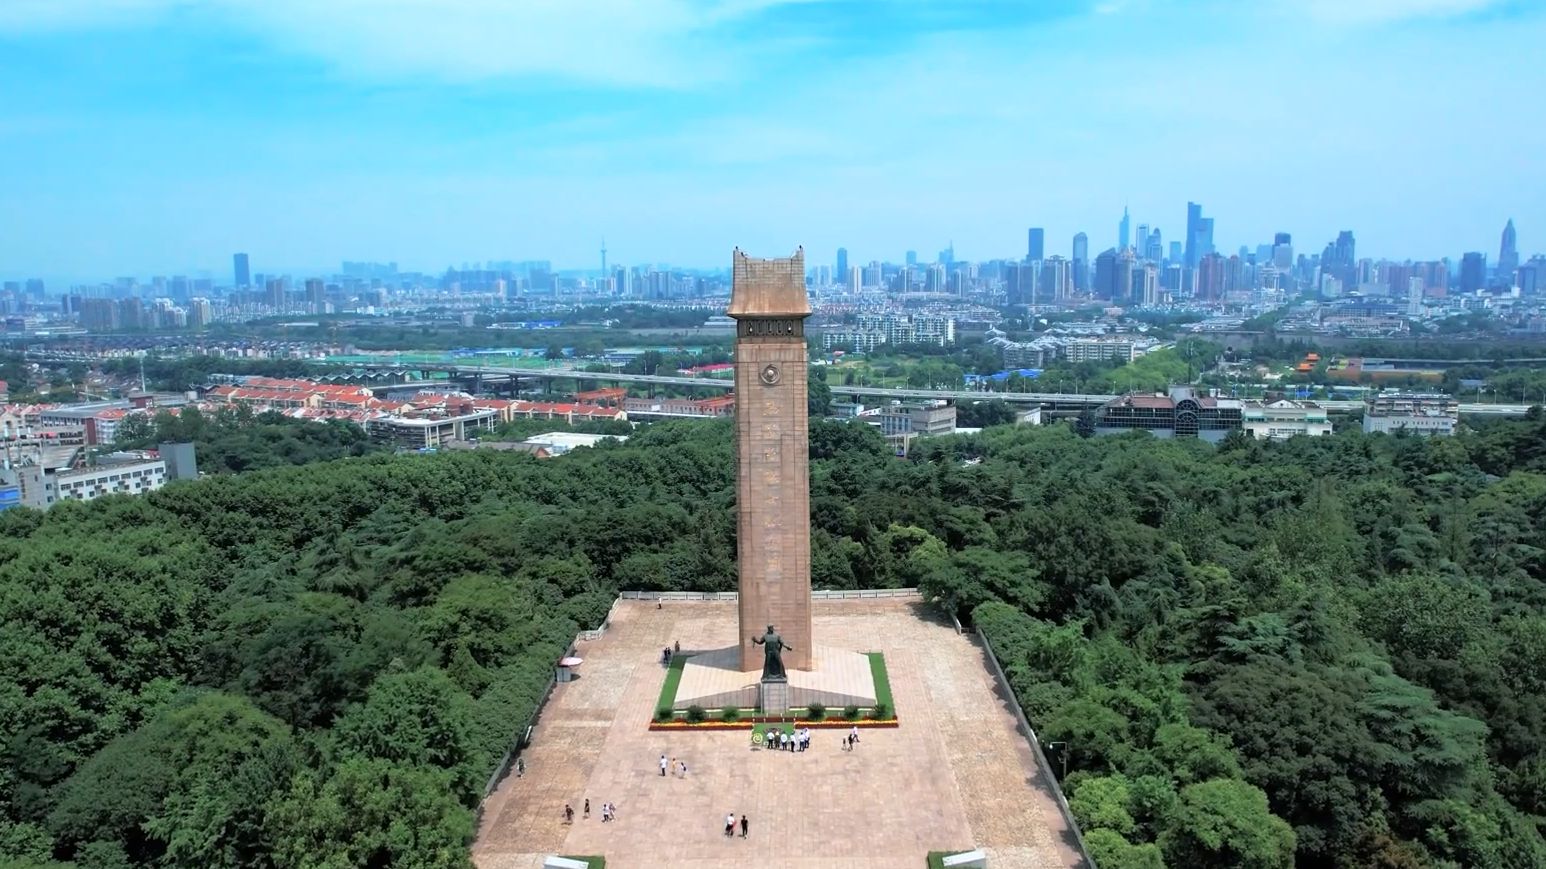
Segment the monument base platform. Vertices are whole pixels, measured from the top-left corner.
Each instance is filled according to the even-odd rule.
[[[863,653],[818,646],[813,648],[814,669],[807,671],[787,670],[788,708],[801,710],[814,702],[835,710],[848,706],[870,707],[876,702],[876,691],[869,657]],[[762,670],[740,671],[740,648],[732,647],[693,654],[686,659],[673,707],[679,711],[695,704],[709,710],[731,706],[747,710],[759,708]]]

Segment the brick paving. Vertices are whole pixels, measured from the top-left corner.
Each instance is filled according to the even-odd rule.
[[[580,680],[557,686],[525,754],[525,776],[509,776],[488,800],[472,855],[478,869],[537,869],[547,854],[602,854],[611,869],[780,869],[885,869],[921,867],[927,851],[983,847],[994,869],[1082,866],[1054,800],[997,687],[981,647],[925,613],[915,599],[815,601],[814,633],[821,644],[885,653],[901,728],[864,730],[856,752],[842,751],[842,731],[815,731],[811,750],[801,754],[751,750],[748,731],[651,733],[646,729],[665,674],[659,650],[679,640],[684,650],[722,648],[737,640],[734,602],[620,602],[606,636],[581,646]],[[750,818],[749,838],[722,836],[724,815],[733,811]],[[659,776],[658,759],[662,753],[688,763],[687,777]],[[603,825],[599,808],[604,800],[618,805],[618,820]],[[577,811],[573,825],[562,822],[565,801]],[[586,797],[591,800],[592,818],[580,817]]]

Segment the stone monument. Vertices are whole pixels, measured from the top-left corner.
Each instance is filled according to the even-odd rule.
[[[738,642],[733,646],[697,652],[685,659],[672,708],[756,708],[779,716],[816,702],[832,708],[874,705],[877,696],[870,659],[858,650],[827,647],[813,643],[810,563],[809,436],[805,320],[811,313],[804,282],[803,248],[788,258],[756,259],[737,249],[733,255],[733,286],[728,315],[736,320],[735,369],[738,535]]]
[[[806,294],[802,247],[790,258],[754,259],[738,249],[734,251],[732,295],[727,314],[736,320],[735,368],[738,528],[739,622],[742,641],[740,668],[744,673],[760,669],[766,656],[752,641],[765,625],[778,625],[789,647],[781,663],[794,670],[812,669],[809,504],[807,354],[803,324],[812,311]]]

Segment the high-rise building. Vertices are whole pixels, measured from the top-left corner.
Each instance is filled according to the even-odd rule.
[[[1061,301],[1067,299],[1072,287],[1071,262],[1057,254],[1043,261],[1038,284],[1039,300],[1043,302]]]
[[[1483,289],[1486,285],[1486,261],[1485,254],[1480,252],[1467,252],[1462,257],[1459,280],[1459,288],[1462,293],[1470,293]]]
[[[1125,205],[1123,215],[1119,223],[1118,251],[1128,248],[1130,241],[1130,217],[1128,209]]]
[[[1182,243],[1178,241],[1171,241],[1169,244],[1168,260],[1173,263],[1181,264],[1184,256]]]
[[[248,253],[236,253],[233,258],[235,286],[243,288],[252,286]]]
[[[267,302],[270,308],[276,312],[283,311],[286,306],[286,294],[284,280],[276,278],[267,280],[266,285]]]
[[[849,273],[848,252],[846,248],[840,247],[836,253],[836,274],[846,277]]]
[[[1201,254],[1198,249],[1199,234],[1201,229],[1202,213],[1202,208],[1200,204],[1189,202],[1187,206],[1187,215],[1184,260],[1184,264],[1187,270],[1194,269]]]
[[[1079,232],[1073,237],[1072,250],[1072,278],[1075,291],[1081,294],[1088,292],[1090,287],[1088,244],[1088,238],[1085,232]]]
[[[213,320],[212,306],[209,300],[201,297],[196,297],[189,300],[188,305],[188,325],[192,328],[202,328],[208,326]]]
[[[1010,305],[1033,305],[1038,303],[1036,284],[1039,276],[1037,272],[1039,266],[1028,262],[1008,262],[1005,267],[1006,303]]]
[[[1159,272],[1158,265],[1151,261],[1146,261],[1135,266],[1132,276],[1130,304],[1135,307],[1153,307],[1158,305],[1159,299]]]
[[[1041,262],[1045,257],[1044,228],[1033,228],[1028,229],[1028,242],[1026,262]]]
[[[326,313],[325,286],[321,279],[312,278],[305,281],[305,289],[309,313],[318,314]]]
[[[1133,240],[1133,246],[1135,247],[1139,260],[1143,259],[1145,255],[1147,242],[1149,237],[1150,228],[1148,224],[1144,223],[1140,223],[1137,228],[1137,232]]]
[[[910,267],[916,266],[918,260],[916,250],[908,250],[905,254],[905,264]]]
[[[1098,299],[1110,300],[1118,298],[1117,257],[1117,252],[1115,248],[1110,248],[1097,255],[1095,261],[1092,293]]]
[[[934,293],[944,292],[946,288],[946,267],[941,263],[933,263],[928,266],[925,275],[925,287],[926,291]]]
[[[1156,227],[1148,234],[1143,252],[1143,259],[1157,263],[1164,259],[1163,243],[1160,230]]]
[[[1223,298],[1226,267],[1226,261],[1216,253],[1210,252],[1202,256],[1198,263],[1195,294],[1199,300],[1216,301]]]
[[[1511,217],[1507,222],[1501,237],[1500,253],[1497,265],[1497,275],[1501,284],[1512,285],[1514,274],[1519,264],[1516,232]]]
[[[1533,297],[1542,292],[1546,285],[1546,257],[1536,255],[1516,269],[1517,283],[1522,296]]]
[[[945,249],[941,251],[938,257],[938,262],[944,264],[947,268],[953,265],[955,258],[953,246],[953,240]]]
[[[1275,267],[1281,272],[1289,271],[1294,263],[1292,242],[1290,233],[1279,232],[1275,234],[1272,251],[1272,261]]]
[[[1117,252],[1114,270],[1112,302],[1116,304],[1131,304],[1135,277],[1140,273],[1135,252],[1129,247]]]

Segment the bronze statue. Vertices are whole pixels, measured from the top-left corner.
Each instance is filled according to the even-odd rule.
[[[751,636],[750,641],[755,644],[765,646],[765,661],[763,671],[763,680],[774,679],[781,680],[786,678],[786,672],[782,663],[781,652],[785,650],[793,651],[793,648],[784,642],[779,634],[775,633],[774,626],[769,624],[765,635],[760,638]]]

